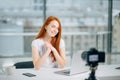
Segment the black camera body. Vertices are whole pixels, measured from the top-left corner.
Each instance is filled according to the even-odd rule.
[[[105,52],[98,51],[97,49],[93,48],[92,48],[88,51],[84,51],[82,54],[82,59],[86,60],[87,64],[88,65],[92,67],[96,67],[97,66],[99,62],[105,62]]]

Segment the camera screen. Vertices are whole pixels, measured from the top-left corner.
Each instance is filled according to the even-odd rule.
[[[91,55],[90,54],[89,59],[90,62],[94,61],[98,61],[98,55]]]

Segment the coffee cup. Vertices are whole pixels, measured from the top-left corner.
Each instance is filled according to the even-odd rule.
[[[14,72],[16,68],[15,66],[7,66],[3,68],[5,69],[4,70],[5,74],[10,75],[14,74]]]

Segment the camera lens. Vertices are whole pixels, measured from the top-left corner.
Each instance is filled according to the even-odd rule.
[[[84,51],[81,56],[83,60],[87,60],[87,56],[88,52],[86,51]]]

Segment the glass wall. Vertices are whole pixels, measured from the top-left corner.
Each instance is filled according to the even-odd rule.
[[[120,1],[116,0],[113,0],[113,14],[112,12],[113,16],[113,33],[112,46],[112,52],[120,52],[120,30],[119,32],[120,28],[120,6],[116,4],[119,4],[120,2]]]
[[[110,32],[108,30],[108,0],[46,0],[46,2],[44,5],[45,0],[9,0],[0,0],[0,55],[1,57],[20,56],[31,56],[31,43],[40,29],[43,23],[44,19],[44,17],[47,17],[51,15],[56,16],[61,20],[62,25],[63,29],[62,36],[65,41],[67,54],[68,55],[75,53],[80,50],[87,50],[92,47],[94,47],[98,49],[98,50],[105,51],[107,54],[107,36]],[[120,37],[119,27],[120,25],[120,5],[119,7],[120,1],[118,0],[113,0],[113,14],[112,19],[113,23],[113,27],[112,48],[112,52],[120,52]],[[46,6],[46,9],[43,7]]]
[[[37,33],[35,32],[38,32],[43,22],[43,1],[41,0],[19,0],[21,1],[15,0],[10,0],[12,1],[6,0],[0,0],[0,56],[31,56],[31,42],[34,38]]]
[[[120,54],[120,30],[119,32],[120,28],[120,6],[117,4],[120,4],[120,1],[118,0],[113,0],[113,4],[112,17],[112,50],[111,48],[112,52],[111,53],[113,54],[110,54],[114,56],[111,57],[111,61],[113,61],[110,63],[118,63],[119,65],[120,61],[120,58],[119,60]]]

